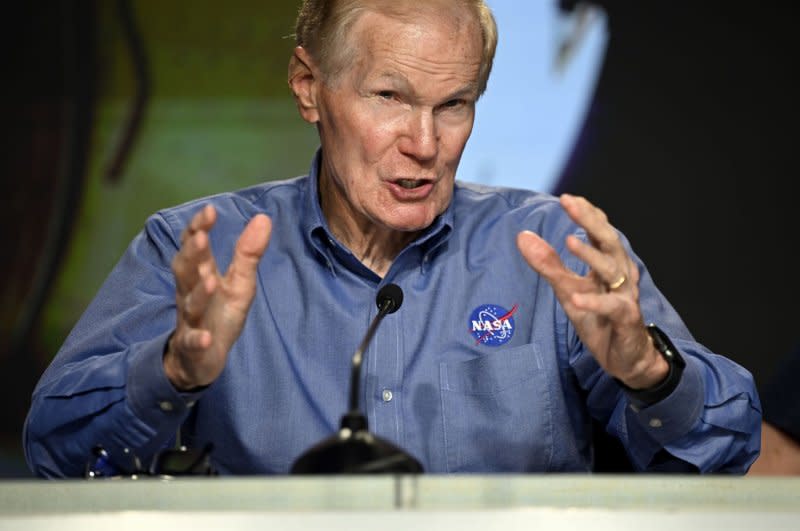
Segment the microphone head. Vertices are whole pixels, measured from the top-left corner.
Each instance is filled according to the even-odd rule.
[[[403,301],[403,291],[398,285],[391,283],[381,288],[377,294],[376,301],[379,310],[384,311],[388,314],[393,313],[399,309]]]

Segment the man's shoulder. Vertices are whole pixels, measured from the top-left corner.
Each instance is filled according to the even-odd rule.
[[[486,227],[498,232],[508,231],[515,232],[522,229],[531,230],[549,240],[560,241],[566,233],[575,233],[579,229],[562,208],[558,197],[552,194],[525,189],[460,182],[456,183],[453,205],[453,214],[456,225],[462,230],[476,234],[481,233]]]
[[[497,210],[501,212],[507,212],[518,209],[530,212],[531,210],[556,208],[559,204],[558,198],[551,194],[527,189],[490,185],[461,181],[456,181],[454,197],[455,208],[471,210],[480,209]]]
[[[247,220],[257,213],[273,214],[279,204],[288,207],[300,200],[304,195],[307,186],[308,176],[299,176],[288,179],[262,182],[251,186],[193,199],[180,204],[159,210],[152,216],[164,218],[170,224],[175,223],[182,226],[186,224],[197,211],[209,203],[216,209],[220,221],[231,218]]]

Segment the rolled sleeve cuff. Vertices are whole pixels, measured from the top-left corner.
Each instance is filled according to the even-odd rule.
[[[196,401],[202,395],[202,391],[186,393],[177,391],[167,377],[163,367],[163,355],[171,331],[150,341],[138,345],[128,372],[127,389],[129,407],[138,418],[157,432],[175,429],[185,418]]]
[[[638,407],[632,403],[627,406],[642,429],[663,447],[665,445],[687,434],[695,425],[698,421],[704,408],[704,386],[699,363],[691,357],[685,356],[686,364],[680,381],[674,391],[664,399],[655,404],[645,407]]]

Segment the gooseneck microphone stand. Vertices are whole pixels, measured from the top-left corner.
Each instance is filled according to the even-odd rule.
[[[364,354],[379,324],[385,316],[396,311],[402,305],[403,291],[395,284],[387,284],[378,293],[376,301],[379,311],[368,329],[364,338],[353,355],[349,401],[349,410],[342,416],[339,432],[325,439],[302,454],[292,465],[290,474],[368,474],[391,473],[423,473],[423,467],[414,457],[393,444],[369,432],[366,416],[359,410],[359,388],[361,368]]]

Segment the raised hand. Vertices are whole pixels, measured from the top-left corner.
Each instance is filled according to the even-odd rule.
[[[219,272],[210,246],[209,233],[216,220],[216,210],[207,204],[193,218],[181,237],[181,248],[173,260],[172,267],[176,282],[177,321],[175,330],[169,341],[163,362],[167,376],[177,389],[186,390],[210,384],[217,378],[224,368],[229,350],[240,334],[255,293],[258,262],[266,249],[271,233],[271,220],[264,214],[255,215],[242,232],[236,244],[232,260],[225,274]]]
[[[631,388],[640,389],[652,387],[665,378],[669,370],[667,363],[656,351],[645,328],[639,304],[638,271],[604,212],[583,198],[564,194],[560,199],[562,206],[573,221],[586,230],[589,243],[571,235],[566,239],[567,248],[590,267],[590,272],[582,277],[565,267],[555,250],[537,235],[529,231],[521,231],[517,238],[518,248],[529,265],[550,283],[558,299],[575,328],[578,335],[606,372],[619,379]]]

